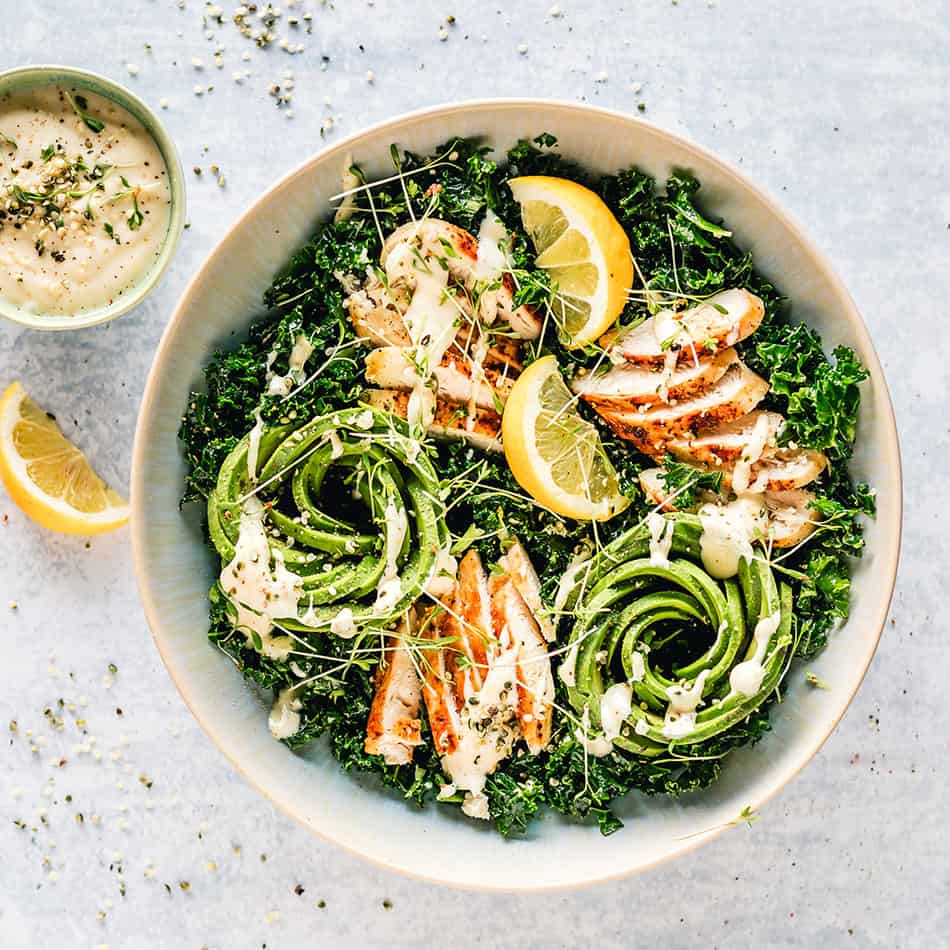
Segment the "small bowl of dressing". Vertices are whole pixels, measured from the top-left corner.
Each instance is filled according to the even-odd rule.
[[[0,316],[35,329],[56,330],[75,329],[106,322],[132,309],[154,288],[173,256],[185,222],[184,179],[176,147],[156,115],[137,97],[113,81],[84,70],[59,66],[34,66],[0,72]]]

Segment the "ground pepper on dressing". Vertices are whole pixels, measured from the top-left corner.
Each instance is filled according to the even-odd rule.
[[[139,121],[116,103],[80,88],[47,85],[0,96],[0,299],[31,313],[46,315],[78,315],[110,305],[134,287],[157,261],[168,229],[171,199],[167,168],[157,145]]]

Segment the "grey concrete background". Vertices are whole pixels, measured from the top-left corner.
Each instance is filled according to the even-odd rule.
[[[750,827],[739,827],[688,858],[621,883],[552,896],[498,897],[460,893],[391,876],[313,839],[246,787],[193,723],[163,670],[139,609],[125,531],[94,541],[53,537],[25,520],[0,491],[0,625],[0,946],[5,948],[500,947],[938,947],[950,944],[947,801],[948,769],[946,506],[950,201],[947,183],[950,4],[926,2],[597,2],[529,0],[516,4],[343,0],[282,5],[283,18],[312,11],[312,34],[277,26],[305,51],[257,50],[230,22],[235,3],[223,3],[224,25],[204,33],[200,0],[0,1],[0,67],[55,60],[91,67],[128,84],[163,113],[189,171],[190,228],[159,291],[136,312],[107,327],[53,336],[0,325],[0,385],[18,377],[117,484],[126,484],[136,410],[155,343],[188,277],[238,213],[268,184],[328,140],[399,111],[455,98],[525,94],[583,100],[633,111],[642,101],[646,117],[712,147],[780,196],[832,258],[864,312],[884,361],[899,416],[907,478],[904,558],[891,618],[874,666],[845,720],[816,760]],[[295,73],[292,119],[267,94],[286,68]],[[79,749],[75,719],[84,718],[95,745]],[[43,717],[47,707],[66,721],[60,732]],[[224,46],[220,71],[212,61],[216,46]]]

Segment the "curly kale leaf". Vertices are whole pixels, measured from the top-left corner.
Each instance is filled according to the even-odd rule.
[[[485,791],[489,801],[489,813],[497,829],[505,837],[524,832],[532,819],[545,800],[544,789],[532,777],[520,783],[505,772],[497,772],[488,778]]]
[[[664,460],[660,479],[669,493],[673,494],[678,493],[672,502],[673,508],[686,509],[694,507],[698,502],[697,493],[704,490],[719,493],[721,489],[723,476],[723,472],[703,472],[693,466],[676,461],[673,457],[668,455]]]
[[[596,190],[598,182],[586,169],[565,158],[556,151],[557,139],[548,133],[544,133],[530,140],[521,140],[507,152],[507,177],[511,178],[529,175],[541,175],[567,178]]]
[[[795,608],[798,643],[795,655],[807,659],[817,654],[825,645],[835,623],[845,620],[849,616],[851,583],[849,558],[860,556],[864,547],[861,516],[872,516],[875,510],[874,495],[866,484],[851,486],[846,475],[839,474],[844,468],[839,465],[827,479],[824,488],[827,494],[818,495],[812,504],[818,526],[815,530],[814,539],[788,566],[803,572],[796,595]]]
[[[825,356],[818,333],[803,325],[777,325],[765,328],[754,337],[748,352],[750,365],[770,379],[772,398],[787,417],[784,439],[794,441],[803,447],[823,451],[835,462],[850,458],[855,437],[860,399],[860,383],[868,377],[868,372],[849,348],[841,346],[834,349],[831,361]]]
[[[610,807],[611,802],[633,790],[677,796],[704,788],[719,778],[723,759],[733,749],[758,742],[770,729],[768,709],[764,706],[724,734],[680,752],[655,759],[640,758],[617,752],[601,757],[586,755],[582,746],[572,735],[554,741],[543,756],[522,753],[503,765],[505,780],[494,777],[491,787],[514,797],[512,782],[521,789],[521,794],[533,805],[536,789],[543,790],[544,801],[552,808],[565,815],[583,820],[596,820],[602,834],[609,835],[624,825]],[[508,833],[520,828],[500,799],[497,803],[498,816],[507,823]],[[526,804],[522,801],[513,805],[514,814],[519,814]],[[495,800],[490,791],[490,803],[494,806]]]

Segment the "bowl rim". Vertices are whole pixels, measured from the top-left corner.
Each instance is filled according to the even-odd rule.
[[[0,315],[14,323],[34,330],[57,331],[81,329],[105,323],[124,315],[139,304],[153,291],[173,259],[183,232],[186,215],[186,192],[184,174],[176,144],[159,117],[140,97],[123,85],[95,71],[73,66],[56,64],[32,64],[0,71],[0,95],[15,88],[19,79],[24,87],[50,85],[63,81],[84,85],[97,94],[110,99],[137,119],[156,144],[165,163],[168,176],[170,201],[169,225],[163,239],[159,256],[132,292],[110,305],[93,310],[86,315],[72,316],[65,314],[33,314],[0,301]]]
[[[274,196],[316,165],[345,155],[366,138],[388,132],[395,136],[405,123],[470,111],[494,109],[516,110],[557,109],[646,126],[661,139],[696,154],[762,202],[819,265],[841,303],[848,320],[866,348],[868,371],[879,384],[880,403],[876,408],[884,428],[886,452],[893,467],[898,489],[890,522],[883,524],[882,549],[889,561],[880,570],[887,587],[873,637],[866,640],[863,654],[854,658],[854,666],[859,673],[836,713],[776,779],[771,788],[748,805],[755,812],[773,799],[811,761],[838,726],[867,674],[885,628],[896,582],[902,536],[903,480],[899,441],[891,394],[869,331],[853,299],[825,253],[808,236],[801,224],[770,192],[753,182],[737,167],[709,149],[641,117],[618,110],[573,101],[532,97],[499,97],[442,103],[405,112],[364,127],[313,153],[273,183],[240,214],[212,248],[185,287],[159,341],[140,404],[133,447],[130,491],[133,564],[145,616],[160,656],[185,703],[199,725],[240,776],[275,807],[316,836],[380,868],[417,880],[470,891],[502,893],[550,893],[582,888],[625,878],[665,863],[719,837],[728,826],[714,827],[675,843],[664,855],[580,881],[549,883],[513,888],[482,881],[476,884],[404,868],[394,861],[363,852],[330,826],[318,828],[297,813],[290,802],[275,799],[266,787],[246,772],[240,760],[229,752],[215,720],[200,716],[176,676],[174,659],[162,640],[160,613],[153,597],[145,553],[148,543],[140,503],[144,493],[147,419],[156,400],[165,359],[194,289],[201,283],[214,258],[236,230]]]

